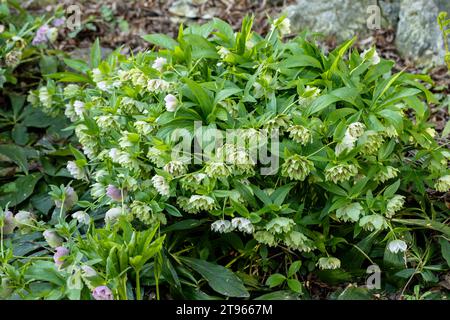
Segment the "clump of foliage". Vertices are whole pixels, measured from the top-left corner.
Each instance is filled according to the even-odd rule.
[[[68,163],[67,168],[78,181],[90,181],[90,195],[79,202],[72,187],[53,187],[52,196],[60,210],[59,216],[46,224],[33,223],[32,228],[49,229],[58,240],[55,262],[71,276],[64,278],[70,283],[74,281],[72,269],[79,274],[77,292],[51,290],[60,297],[79,298],[86,286],[95,298],[142,298],[141,285],[158,290],[163,285],[171,296],[194,299],[211,298],[211,293],[195,275],[199,274],[215,292],[227,297],[248,297],[267,292],[267,286],[287,289],[277,296],[309,297],[303,281],[311,271],[328,283],[359,281],[370,263],[380,265],[390,286],[405,289],[413,279],[431,285],[440,281],[435,272],[448,270],[449,246],[448,210],[443,202],[430,199],[427,190],[434,190],[442,194],[450,190],[449,149],[435,141],[437,134],[430,123],[428,103],[437,102],[427,87],[433,82],[426,76],[391,72],[394,62],[381,59],[374,48],[361,53],[351,48],[355,38],[326,54],[303,34],[285,42],[283,36],[290,31],[288,19],[275,19],[270,33],[264,37],[252,31],[252,19],[247,17],[236,34],[227,23],[217,19],[201,26],[181,27],[176,40],[157,33],[143,38],[161,49],[125,57],[118,50],[102,61],[98,42],[93,46],[90,63],[67,60],[72,71],[53,75],[57,82],[52,81],[30,93],[29,100],[53,113],[63,112],[72,122],[83,152],[72,151],[77,159]],[[137,253],[133,259],[130,253],[131,232],[161,232],[167,236],[156,239],[152,254]],[[101,279],[93,285],[83,280],[82,264],[90,266]],[[9,274],[7,279],[22,290],[34,292],[30,284]],[[25,263],[15,260],[25,275],[40,262]],[[220,143],[227,131],[235,134],[233,140]],[[239,277],[223,267],[207,260],[234,268]],[[34,277],[38,283],[43,281],[53,288],[51,280]],[[266,157],[254,157],[261,149]],[[25,232],[30,223],[24,223],[20,229]],[[40,297],[49,298],[48,291],[40,293]],[[338,297],[344,297],[352,289],[347,289]],[[47,91],[46,100],[39,95]]]

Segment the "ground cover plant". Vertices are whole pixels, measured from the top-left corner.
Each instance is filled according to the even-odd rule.
[[[450,256],[447,194],[450,188],[449,148],[430,123],[430,105],[439,103],[430,90],[433,84],[430,76],[392,71],[394,62],[380,58],[375,47],[362,52],[353,47],[353,38],[327,53],[306,33],[290,37],[289,20],[283,17],[270,21],[272,27],[265,36],[252,31],[253,18],[248,15],[237,33],[223,20],[215,19],[201,25],[181,26],[175,39],[159,33],[143,36],[154,49],[125,56],[119,48],[103,59],[99,39],[93,44],[88,61],[65,57],[63,69],[46,73],[39,86],[29,91],[27,109],[44,111],[47,117],[66,117],[72,123],[60,132],[75,132],[76,139],[61,155],[74,157],[65,164],[74,180],[48,179],[46,193],[51,205],[45,213],[32,204],[25,209],[9,201],[3,205],[1,224],[1,257],[2,297],[12,299],[221,299],[231,297],[250,299],[309,299],[316,295],[317,284],[326,284],[328,299],[363,299],[397,297],[405,299],[446,299]]]

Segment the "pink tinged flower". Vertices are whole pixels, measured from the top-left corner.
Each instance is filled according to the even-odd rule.
[[[54,27],[58,27],[62,26],[65,22],[65,19],[63,18],[55,18],[57,19],[53,20],[52,24]]]
[[[12,212],[8,210],[4,212],[3,225],[2,230],[3,234],[11,234],[17,226],[14,216]]]
[[[125,192],[118,188],[113,185],[110,184],[106,189],[106,195],[112,199],[112,200],[120,202],[123,200],[123,196],[124,196],[125,196]],[[121,194],[123,193],[123,195]]]
[[[53,257],[55,264],[59,267],[61,267],[64,263],[64,259],[62,258],[68,255],[69,255],[69,251],[67,248],[60,246],[56,248],[55,247],[55,252]]]
[[[93,290],[92,294],[95,300],[114,300],[114,297],[112,291],[106,286],[98,286]]]
[[[50,29],[48,26],[49,25],[43,25],[38,29],[34,38],[32,41],[33,46],[34,45],[37,45],[42,44],[48,42],[48,40],[47,35]]]
[[[177,99],[174,95],[170,94],[169,94],[164,98],[165,104],[165,108],[166,106],[167,111],[171,112],[175,112],[176,111],[177,103],[178,103]]]

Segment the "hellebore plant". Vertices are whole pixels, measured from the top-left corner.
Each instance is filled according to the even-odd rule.
[[[105,220],[112,223],[119,214],[138,221],[150,227],[178,218],[194,215],[210,216],[212,230],[222,233],[234,231],[255,235],[256,240],[266,244],[281,244],[306,252],[318,250],[327,256],[327,247],[306,222],[311,217],[325,226],[334,228],[342,224],[354,224],[355,235],[362,231],[375,232],[393,228],[395,218],[400,217],[407,196],[420,195],[427,187],[444,193],[450,189],[448,162],[449,150],[435,141],[436,132],[427,121],[429,114],[427,103],[436,102],[426,86],[429,77],[404,73],[391,74],[392,62],[380,58],[374,48],[361,53],[350,49],[355,39],[346,42],[327,55],[302,36],[285,42],[281,39],[289,26],[279,18],[266,38],[251,31],[252,18],[245,18],[240,32],[234,34],[226,23],[216,19],[205,25],[180,30],[177,40],[156,34],[144,38],[164,49],[157,52],[147,51],[127,59],[116,51],[105,62],[95,58],[91,68],[84,64],[79,71],[90,69],[78,78],[82,82],[55,88],[64,96],[53,108],[65,107],[65,113],[73,122],[85,155],[78,156],[77,166],[70,162],[67,167],[76,179],[84,179],[85,172],[90,172],[92,194],[99,204],[111,206]],[[332,265],[324,262],[321,267]]]

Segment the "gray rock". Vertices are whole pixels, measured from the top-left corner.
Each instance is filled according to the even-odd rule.
[[[286,10],[287,14],[291,21],[293,28],[299,30],[307,29],[314,32],[318,32],[327,35],[335,36],[338,41],[344,41],[356,35],[364,36],[370,34],[371,30],[367,26],[367,21],[370,16],[370,12],[368,13],[369,6],[378,4],[376,0],[326,0],[324,1],[298,0],[297,4],[290,7]],[[388,10],[392,11],[395,10],[388,5],[390,1],[383,1],[388,4],[384,7]]]
[[[446,11],[450,13],[450,0],[320,0],[316,1],[306,0],[297,0],[297,4],[287,8],[286,12],[291,21],[292,26],[294,30],[308,30],[329,36],[333,36],[341,42],[354,36],[365,37],[371,34],[372,30],[367,25],[371,13],[368,9],[372,5],[378,5],[380,9],[381,28],[391,27],[396,29],[396,44],[401,55],[405,58],[411,59],[420,65],[444,64],[444,49],[442,35],[437,24],[437,16],[440,11]]]
[[[411,59],[420,65],[439,65],[444,63],[444,56],[445,54],[442,34],[437,23],[437,17],[441,8],[445,9],[444,3],[442,0],[442,8],[439,7],[439,1],[421,0],[402,0],[401,3],[399,19],[396,36],[396,45],[398,50],[403,57]]]
[[[396,28],[398,23],[400,8],[400,2],[402,1],[396,0],[381,0],[377,2],[380,7],[383,21],[384,22],[382,26],[391,27]]]

